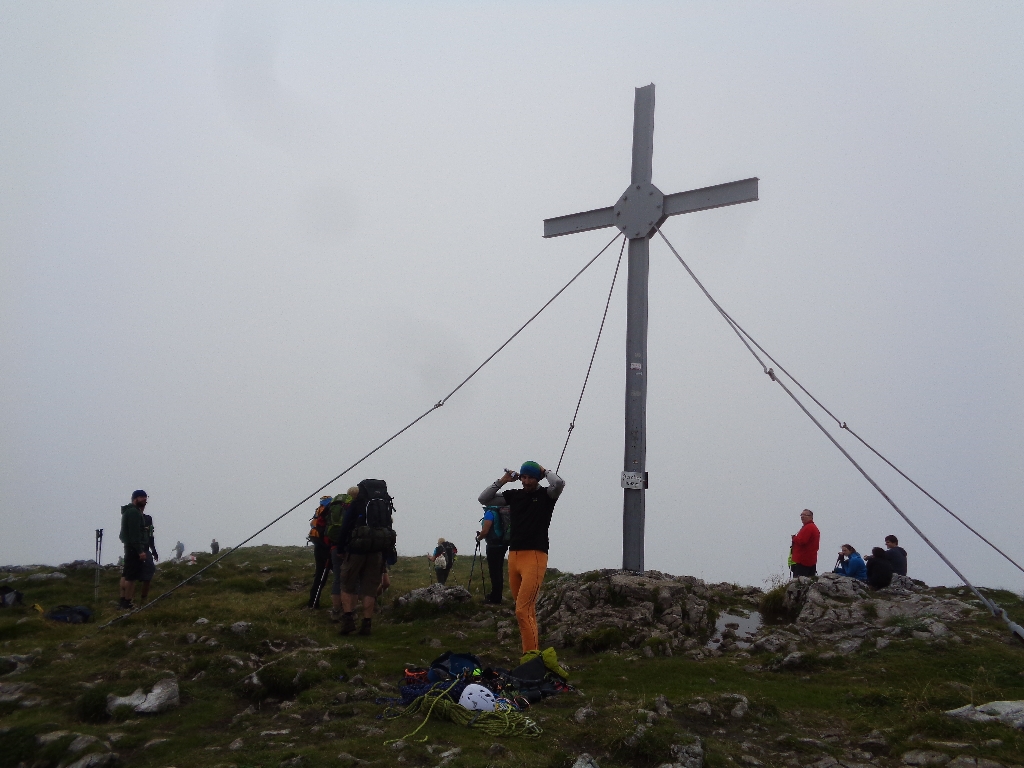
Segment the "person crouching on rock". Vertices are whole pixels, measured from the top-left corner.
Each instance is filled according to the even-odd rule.
[[[886,588],[891,584],[894,572],[892,565],[886,556],[886,551],[879,547],[873,547],[871,555],[866,558],[866,576],[868,584],[873,588],[877,590]]]
[[[516,615],[521,635],[523,652],[539,649],[539,637],[536,616],[536,602],[547,568],[549,544],[548,532],[554,507],[565,485],[565,481],[553,472],[532,461],[526,461],[517,475],[507,469],[503,476],[485,488],[478,498],[479,503],[485,506],[510,506],[511,533],[508,564],[509,582],[516,608]],[[518,478],[522,483],[522,489],[501,490],[503,486]],[[539,486],[541,478],[547,479],[548,487]]]
[[[845,575],[863,582],[867,582],[867,572],[866,565],[863,558],[855,549],[852,545],[845,544],[841,547],[834,573]]]

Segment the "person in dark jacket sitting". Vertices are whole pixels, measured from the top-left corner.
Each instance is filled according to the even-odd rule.
[[[884,554],[886,558],[892,566],[895,574],[907,576],[907,552],[899,544],[896,535],[890,535],[885,537],[885,544],[887,549]]]
[[[854,578],[861,581],[867,581],[867,574],[866,565],[862,557],[852,545],[844,544],[841,548],[838,561],[834,572]]]
[[[873,547],[871,555],[866,558],[866,571],[868,584],[873,588],[877,590],[887,588],[890,584],[894,573],[892,565],[887,558],[885,550],[878,547]]]

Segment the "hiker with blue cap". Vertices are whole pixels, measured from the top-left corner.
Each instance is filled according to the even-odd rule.
[[[478,498],[480,505],[488,506],[509,507],[510,533],[508,566],[509,582],[515,603],[517,620],[520,628],[523,652],[539,649],[539,635],[536,617],[536,602],[547,568],[549,544],[548,532],[554,507],[566,483],[553,471],[547,470],[535,461],[524,462],[518,473],[506,469],[503,476],[485,488]],[[501,490],[505,485],[516,480],[522,482],[522,489]],[[549,482],[546,487],[540,485],[542,478]]]
[[[491,590],[482,602],[490,604],[501,604],[503,600],[504,572],[504,565],[509,546],[511,528],[510,521],[510,511],[508,506],[485,506],[480,530],[475,534],[478,545],[481,541],[486,541],[485,555],[491,583]]]

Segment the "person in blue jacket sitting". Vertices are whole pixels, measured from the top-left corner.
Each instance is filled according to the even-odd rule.
[[[867,582],[867,570],[865,561],[852,545],[844,544],[842,546],[834,573],[842,574],[859,580],[863,582]]]

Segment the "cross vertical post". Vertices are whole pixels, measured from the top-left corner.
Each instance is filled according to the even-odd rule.
[[[544,220],[544,238],[615,226],[628,238],[628,261],[624,459],[620,483],[623,490],[623,569],[636,572],[644,571],[645,492],[647,487],[646,457],[647,345],[649,266],[649,239],[669,216],[758,200],[758,178],[753,178],[667,195],[652,184],[655,86],[650,84],[635,90],[631,182],[614,206]]]
[[[623,569],[640,572],[644,570],[645,491],[643,482],[646,470],[646,398],[649,266],[649,229],[641,228],[626,235],[643,232],[642,236],[630,237],[628,247],[627,318],[626,341],[625,434],[623,466],[623,478],[633,478],[633,483],[623,482]],[[652,177],[654,114],[655,98],[653,84],[635,90],[631,180],[630,191],[642,194],[644,185],[650,185]]]

